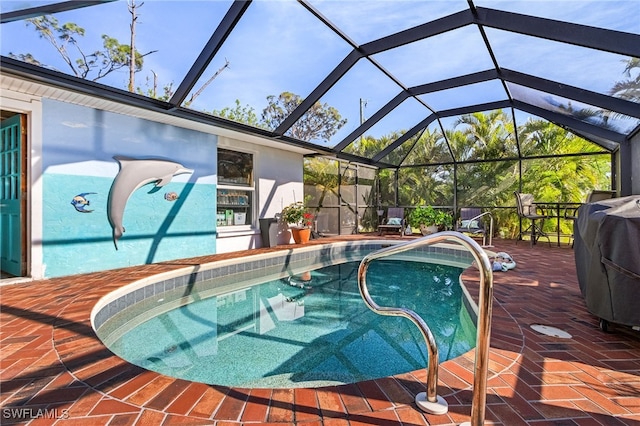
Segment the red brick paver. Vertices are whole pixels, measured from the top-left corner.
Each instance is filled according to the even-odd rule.
[[[160,375],[126,363],[106,349],[98,339],[90,326],[90,311],[100,297],[139,278],[197,263],[202,263],[256,253],[256,251],[225,254],[69,277],[0,286],[0,402],[0,424],[121,425],[302,425],[306,426],[405,425],[453,425],[470,419],[475,351],[441,364],[438,391],[449,403],[449,413],[443,416],[426,415],[414,406],[413,395],[424,390],[425,370],[361,383],[315,389],[240,389],[206,385]],[[600,331],[597,319],[586,310],[577,282],[572,249],[498,241],[493,251],[505,251],[515,257],[517,268],[495,274],[493,316],[486,412],[487,423],[502,425],[640,425],[640,333],[618,325],[609,334]],[[540,335],[530,327],[533,323],[558,327],[572,335],[571,340]],[[472,267],[462,277],[472,294],[477,294],[478,274]],[[291,249],[283,246],[258,251]]]

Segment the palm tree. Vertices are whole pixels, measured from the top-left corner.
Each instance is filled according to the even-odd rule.
[[[615,83],[613,87],[609,91],[610,95],[631,101],[638,102],[640,101],[640,58],[630,58],[627,63],[623,73],[630,78]]]

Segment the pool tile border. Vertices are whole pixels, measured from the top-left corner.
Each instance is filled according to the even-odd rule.
[[[136,316],[129,311],[134,307],[138,310],[146,311],[152,316],[167,310],[190,302],[190,294],[197,292],[204,294],[220,293],[228,290],[228,286],[239,282],[248,283],[280,278],[330,264],[361,260],[365,255],[391,245],[388,241],[337,243],[304,247],[284,254],[276,253],[261,254],[234,260],[226,260],[202,265],[196,268],[186,268],[152,277],[147,277],[117,290],[103,297],[95,306],[91,316],[92,326],[100,336],[109,336],[116,327],[105,327],[110,322],[122,323]],[[443,261],[463,267],[470,265],[473,259],[472,254],[458,246],[446,244],[439,244],[418,247],[401,255],[412,260]],[[159,301],[167,307],[163,309],[157,309]]]

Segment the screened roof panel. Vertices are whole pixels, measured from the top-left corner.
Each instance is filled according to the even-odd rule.
[[[561,128],[553,123],[549,122],[541,117],[514,108],[514,113],[518,131],[518,139],[520,151],[523,156],[550,155],[556,155],[570,153],[576,154],[582,152],[592,153],[615,149],[615,145],[608,141],[602,145],[596,142],[604,142],[602,138],[597,139],[594,144],[584,139],[584,143],[581,147],[564,143],[561,145],[556,144],[555,147],[562,146],[562,149],[551,150],[541,145],[539,146],[531,142],[543,139],[543,133],[558,135]],[[573,132],[567,134],[581,138],[581,136]],[[573,146],[572,150],[568,149]]]
[[[210,3],[209,7],[203,9],[199,1],[171,2],[160,1],[142,5],[137,11],[136,36],[136,50],[145,55],[143,71],[136,73],[136,86],[146,93],[153,88],[155,72],[158,95],[162,94],[164,86],[173,84],[174,88],[184,77],[231,4],[232,0],[222,0]],[[122,44],[128,44],[130,39],[130,29],[131,16],[125,4],[116,1],[107,2],[86,8],[74,9],[53,15],[60,26],[73,22],[84,29],[84,35],[74,35],[78,42],[79,49],[72,45],[58,40],[58,45],[68,51],[73,58],[79,57],[79,50],[86,56],[103,48],[103,34],[116,39]],[[77,75],[46,39],[38,37],[34,26],[23,21],[6,23],[2,27],[2,54],[7,55],[6,47],[14,54],[31,52],[37,60],[51,68],[69,75]],[[127,66],[106,75],[97,81],[98,68],[88,74],[85,79],[120,88],[126,88],[129,74]],[[5,37],[10,35],[12,43],[6,43]],[[74,67],[78,72],[82,71],[74,63]],[[55,33],[56,39],[61,34]],[[166,24],[170,18],[171,25]],[[185,49],[185,45],[193,48]]]
[[[347,43],[330,30],[296,2],[285,1],[269,2],[259,1],[252,4],[248,9],[194,87],[200,88],[229,60],[229,67],[219,74],[190,107],[196,110],[218,110],[231,105],[238,99],[241,103],[253,106],[259,115],[267,103],[267,96],[277,96],[283,92],[290,92],[305,98],[352,48]],[[310,46],[323,46],[318,49],[310,49]]]
[[[76,75],[72,68],[65,62],[55,48],[44,38],[39,36],[33,25],[24,20],[2,24],[2,36],[0,40],[2,47],[2,55],[17,54],[30,54],[46,68],[54,70],[70,75]],[[128,25],[123,25],[121,30],[110,26],[105,20],[99,20],[88,18],[86,13],[88,9],[73,9],[56,13],[55,18],[60,26],[72,22],[84,29],[84,35],[75,35],[75,38],[82,47],[82,53],[88,54],[102,47],[102,34],[106,34],[121,40],[125,34],[125,26],[128,31]],[[130,16],[126,8],[119,7],[113,3],[106,3],[92,7],[94,13],[115,16],[122,21],[129,20]],[[115,72],[102,79],[105,84],[122,87],[122,82],[124,78],[124,72]],[[73,55],[76,51],[74,48],[57,39],[59,34],[53,34],[60,48],[69,50]],[[91,75],[86,79],[92,79],[95,75]],[[5,4],[4,0],[0,4]],[[77,69],[73,61],[73,66]]]
[[[129,74],[126,65],[100,78],[87,75],[78,80],[51,41],[43,38],[24,19],[53,13],[60,24],[72,22],[86,29],[85,36],[77,36],[78,46],[65,45],[71,64],[83,53],[103,50],[102,37],[104,33],[126,47],[130,40],[130,3],[122,1],[2,2],[1,71],[135,107],[263,136],[282,142],[383,167],[403,157],[411,139],[424,140],[423,130],[435,135],[441,122],[449,135],[456,120],[474,112],[501,109],[510,116],[514,108],[518,117],[540,117],[612,151],[640,131],[640,61],[640,12],[638,1],[535,1],[454,0],[360,1],[332,0],[235,1],[229,0],[191,1],[138,1],[135,47],[144,59],[142,70],[136,73],[135,90],[147,97],[135,96],[127,92]],[[336,109],[346,124],[329,136],[299,132],[306,113],[319,103]],[[299,96],[277,119],[266,124],[260,117],[269,97],[276,98],[285,91]],[[235,107],[236,100],[254,113],[254,122],[235,122],[211,115],[212,111]],[[412,151],[400,165],[422,163]],[[510,147],[492,157],[523,154]],[[460,152],[455,161],[473,160],[474,156]],[[431,161],[447,162],[445,153],[436,153]],[[353,143],[380,138],[378,144]],[[40,61],[35,66],[27,54]],[[455,147],[463,142],[448,140]]]
[[[419,135],[419,139],[412,144],[412,148],[406,157],[402,164],[405,166],[416,165],[421,165],[437,163],[448,163],[453,161],[449,147],[443,135],[437,122],[434,122],[428,126],[426,130]]]
[[[314,140],[313,142],[328,146],[334,146],[358,128],[363,120],[370,118],[374,112],[379,110],[400,92],[400,87],[369,61],[361,58],[325,95],[320,98],[320,103],[334,106],[347,121],[326,144],[323,140]]]
[[[562,1],[548,0],[526,1],[516,1],[474,0],[475,6],[497,9],[544,18],[569,22],[620,31],[635,33],[640,32],[640,21],[636,18],[640,12],[640,5],[634,1],[624,1],[612,0],[596,2],[586,1]]]
[[[188,1],[178,4],[171,2],[161,2],[145,3],[138,11],[138,22],[136,26],[139,39],[136,43],[136,48],[143,53],[156,51],[146,56],[143,71],[137,75],[136,80],[142,87],[144,77],[153,82],[153,71],[157,76],[159,89],[168,84],[173,84],[174,89],[182,81],[215,29],[220,23],[232,2],[231,0],[222,0],[211,4],[206,10],[201,8],[198,1]],[[128,26],[124,25],[130,17],[127,12],[127,18],[118,18],[120,30],[123,34],[117,37],[121,42],[125,43],[129,35]],[[119,14],[122,10],[122,5],[118,2],[112,2],[110,7],[117,7]],[[107,28],[104,33],[110,34],[111,30]],[[166,24],[169,16],[171,25]],[[184,46],[194,46],[188,49]],[[111,21],[111,28],[115,26]]]
[[[609,151],[613,151],[619,146],[611,141],[611,140],[600,137],[596,135],[584,132],[572,132],[577,136],[582,138],[588,141],[593,142],[598,146],[593,149],[602,148]]]
[[[412,128],[426,117],[432,114],[428,109],[413,98],[408,98],[392,111],[384,117],[364,133],[367,135],[377,138],[385,137],[395,132],[403,133]]]
[[[574,100],[543,92],[511,83],[507,83],[512,96],[516,99],[527,103],[536,106],[582,121],[589,124],[611,130],[618,133],[625,134],[637,127],[640,123],[639,119],[620,114],[614,114],[610,111],[598,107]]]
[[[480,33],[476,26],[466,26],[402,46],[373,55],[374,59],[404,83],[406,87],[410,87],[458,76],[462,74],[471,73],[493,68],[493,64],[485,46]]]
[[[490,81],[467,85],[425,94],[417,96],[434,109],[441,111],[465,106],[471,104],[479,104],[508,99],[508,97],[503,85],[499,80],[488,80]]]
[[[457,161],[467,161],[512,158],[518,157],[518,149],[515,138],[513,122],[511,112],[507,110],[484,111],[480,114],[467,114],[457,117],[452,121],[448,121],[449,127],[445,127],[445,133]]]
[[[464,0],[434,1],[416,1],[412,0],[386,1],[347,1],[325,0],[313,0],[308,2],[324,15],[347,35],[358,44],[363,44],[422,24],[428,21],[432,21],[468,8],[468,3]]]
[[[571,133],[567,133],[562,129],[552,123],[547,123],[547,127],[543,129],[527,135],[522,142],[522,148],[524,152],[529,152],[531,156],[542,155],[558,155],[603,152],[602,148],[579,137]]]
[[[534,74],[538,77],[583,88],[592,91],[604,94],[608,94],[616,82],[624,78],[625,67],[630,58],[626,56],[544,39],[488,28],[486,32],[490,42],[493,47],[498,63],[501,67],[530,74]],[[541,66],[539,61],[543,61],[548,66]],[[521,52],[528,52],[524,56]]]
[[[382,158],[381,161],[382,162],[398,166],[404,163],[406,157],[412,150],[423,134],[424,129],[415,135],[411,137],[406,140],[401,144],[393,149],[389,151],[389,153]]]
[[[3,0],[0,4],[0,13],[4,14],[5,13],[17,11],[21,10],[26,9],[34,8],[52,4],[59,3],[59,1],[53,0],[47,0],[25,1],[7,1]]]
[[[364,139],[371,138],[379,141],[383,149],[401,136],[408,130],[412,128],[426,116],[430,115],[430,111],[413,98],[409,98],[397,107],[366,131],[364,135]],[[377,152],[364,151],[370,147],[365,147],[360,144],[361,138],[357,138],[346,145],[345,152],[352,154],[361,155],[366,158],[372,158]]]

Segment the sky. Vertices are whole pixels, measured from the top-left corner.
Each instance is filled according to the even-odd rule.
[[[346,40],[327,28],[297,2],[290,0],[255,0],[196,86],[200,86],[229,60],[229,65],[197,98],[191,108],[209,111],[234,106],[236,99],[254,108],[258,116],[267,103],[267,96],[289,91],[305,98],[352,49],[351,43],[358,45],[468,8],[467,0],[428,1],[401,1],[379,0],[360,1],[312,0],[310,4],[342,30]],[[469,26],[375,55],[377,66],[366,60],[359,61],[320,101],[337,108],[349,122],[331,141],[330,145],[337,143],[359,125],[361,113],[367,118],[406,88],[494,67],[477,27]],[[141,53],[155,52],[145,56],[144,70],[136,75],[136,85],[141,86],[156,73],[160,87],[170,83],[177,87],[231,4],[229,0],[189,1],[146,0],[138,12],[136,46]],[[616,81],[622,80],[626,57],[488,28],[486,32],[500,66],[605,94]],[[475,0],[474,5],[640,34],[640,5],[639,1],[505,1]],[[101,48],[101,35],[106,34],[128,45],[130,17],[126,2],[119,1],[55,15],[60,23],[73,22],[87,30],[78,44],[87,52]],[[23,22],[14,22],[1,25],[1,54],[31,53],[42,62],[65,72],[70,72],[51,45]],[[435,110],[506,99],[506,94],[501,84],[494,82],[420,96],[420,100]],[[411,127],[430,114],[428,108],[411,98],[389,117],[368,131],[376,136]],[[126,89],[128,71],[122,70],[99,82]],[[14,10],[18,5],[32,6],[43,2],[1,1],[2,11]],[[390,80],[384,71],[394,75],[401,83]]]

